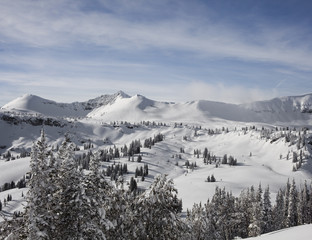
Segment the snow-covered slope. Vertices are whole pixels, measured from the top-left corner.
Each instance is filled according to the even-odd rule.
[[[104,105],[94,110],[88,114],[88,117],[97,119],[101,119],[104,121],[111,121],[120,120],[133,121],[150,120],[163,119],[167,117],[161,113],[171,105],[169,103],[157,102],[140,95],[136,95],[130,98],[117,98],[113,103],[108,105]]]
[[[0,111],[0,185],[21,179],[29,170],[29,156],[17,159],[21,153],[30,152],[32,144],[38,137],[43,126],[47,137],[48,146],[55,149],[62,143],[65,134],[69,135],[71,140],[81,149],[74,154],[81,156],[90,150],[84,148],[84,143],[91,141],[93,150],[127,146],[134,140],[139,139],[143,145],[145,139],[151,138],[160,133],[166,138],[150,148],[141,148],[142,162],[129,161],[127,157],[121,157],[110,162],[101,163],[104,169],[113,164],[127,164],[129,173],[123,176],[126,183],[133,177],[136,169],[144,164],[148,164],[149,172],[144,181],[137,177],[138,187],[144,189],[150,185],[157,174],[166,174],[173,179],[178,192],[178,197],[182,199],[184,211],[195,203],[204,203],[213,196],[216,186],[231,191],[236,197],[244,189],[252,185],[257,187],[260,182],[263,187],[270,186],[272,203],[278,190],[284,186],[288,179],[294,179],[299,187],[307,180],[312,179],[312,131],[301,127],[312,127],[312,95],[280,98],[270,100],[239,105],[201,100],[181,103],[158,102],[139,95],[131,97],[122,92],[111,95],[104,95],[86,102],[58,103],[35,96],[26,95],[5,105]],[[14,200],[5,207],[6,216],[10,217],[14,211],[22,211],[25,203],[24,195],[27,188],[8,190],[0,193],[2,199],[11,193]],[[294,239],[288,237],[301,231],[300,237],[306,240],[304,232],[311,234],[311,225],[264,235],[259,239]],[[203,152],[206,147],[219,161],[225,154],[235,157],[238,163],[236,166],[209,164],[204,163]],[[296,169],[298,162],[293,161],[295,152],[299,157],[301,151],[303,156],[302,165]],[[184,165],[188,161],[197,165],[193,171]],[[207,182],[207,176],[215,175],[216,182]],[[4,155],[9,153],[14,157],[9,161]],[[146,120],[155,121],[155,123],[139,123]],[[198,156],[193,153],[196,149],[202,152]],[[305,141],[303,146],[303,141],[299,142],[302,137]],[[129,123],[120,123],[121,120]]]
[[[165,136],[164,141],[158,143],[150,149],[142,148],[143,159],[142,163],[129,161],[127,157],[122,157],[104,165],[115,164],[128,164],[129,174],[125,175],[125,181],[129,181],[130,177],[134,176],[135,169],[143,164],[149,164],[149,174],[143,182],[138,179],[138,187],[147,188],[157,174],[166,174],[173,179],[178,191],[178,195],[183,201],[183,209],[192,208],[194,203],[205,202],[214,195],[216,186],[223,187],[237,196],[244,189],[252,185],[257,187],[260,182],[264,188],[269,184],[273,201],[278,189],[284,186],[288,179],[295,179],[298,186],[312,177],[312,162],[309,154],[312,150],[312,146],[310,142],[312,132],[308,131],[306,150],[302,146],[303,156],[303,165],[298,171],[293,171],[293,166],[297,164],[292,162],[293,152],[297,152],[298,156],[300,151],[295,143],[286,142],[284,137],[271,141],[263,137],[261,131],[252,129],[247,131],[233,126],[227,131],[221,131],[212,135],[209,129],[197,129],[190,125],[150,126],[139,125],[132,128],[127,125],[103,125],[92,120],[88,121],[76,122],[62,127],[45,126],[48,145],[55,148],[63,141],[65,133],[69,134],[72,141],[78,145],[81,150],[76,152],[77,156],[89,152],[83,148],[83,143],[90,139],[94,147],[93,152],[97,149],[107,149],[115,146],[119,148],[129,144],[136,139],[140,139],[142,144],[147,139],[161,133]],[[33,141],[39,137],[41,126],[31,126],[27,124],[17,125],[6,124],[5,126],[0,125],[1,134],[0,146],[7,146],[1,150],[3,154],[9,150],[14,157],[24,151],[30,151]],[[0,186],[7,182],[16,181],[29,171],[29,157],[8,161],[0,157]],[[237,158],[238,166],[231,166],[223,164],[218,167],[214,164],[205,164],[202,155],[205,147],[220,160],[225,154]],[[186,161],[197,164],[195,170],[188,169],[184,166]],[[213,174],[217,181],[211,184],[205,180]],[[197,156],[193,154],[195,149],[199,149],[202,153]],[[299,137],[299,131],[292,133]],[[277,131],[276,136],[283,132]],[[181,148],[185,151],[181,154]]]
[[[289,228],[288,228],[273,232],[265,234],[261,236],[254,238],[247,238],[250,240],[278,240],[276,239],[285,240],[293,240],[297,239],[304,240],[310,240],[312,235],[312,225],[310,224],[306,225],[305,225]]]
[[[223,120],[241,122],[256,122],[272,124],[277,124],[292,123],[295,125],[310,125],[312,122],[312,95],[307,95],[300,97],[277,98],[272,100],[239,105],[208,101],[202,100],[183,103],[175,103],[159,102],[151,100],[143,96],[137,95],[130,98],[126,98],[118,99],[109,105],[104,105],[95,109],[87,115],[88,117],[98,119],[105,121],[125,121],[136,122],[144,120],[156,121],[187,122],[208,123]]]
[[[121,91],[111,95],[103,95],[97,98],[89,100],[85,102],[63,103],[59,103],[32,95],[25,95],[10,102],[2,107],[2,111],[15,111],[19,113],[35,113],[47,116],[58,117],[85,117],[97,119],[105,122],[116,121],[120,121],[139,122],[143,120],[158,121],[210,123],[217,121],[253,122],[273,124],[312,125],[312,94],[302,96],[277,98],[266,101],[261,101],[238,105],[202,100],[183,103],[176,103],[160,102],[152,100],[140,95],[136,95],[131,97]]]
[[[115,94],[111,95],[103,95],[94,99],[91,99],[85,102],[63,103],[58,103],[54,101],[49,100],[30,94],[26,94],[4,105],[1,109],[5,111],[15,111],[21,113],[39,114],[52,117],[84,117],[92,110],[101,106],[106,105],[113,102],[118,98],[126,98],[130,97],[121,91]]]
[[[239,105],[242,107],[253,112],[253,114],[259,122],[277,122],[302,121],[311,121],[312,105],[312,94],[308,94],[301,96],[292,96],[279,98],[275,98],[271,100],[254,102],[247,104]]]

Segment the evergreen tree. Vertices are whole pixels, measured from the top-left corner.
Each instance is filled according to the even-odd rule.
[[[289,195],[288,213],[286,220],[286,226],[289,227],[296,226],[297,224],[298,219],[297,210],[297,191],[295,183],[295,180],[293,180],[293,181],[290,188]]]
[[[272,231],[273,227],[271,226],[273,225],[272,218],[272,207],[271,203],[269,186],[266,187],[263,198],[263,226],[262,233],[266,233]]]
[[[252,194],[251,197],[252,203],[251,222],[248,228],[249,228],[249,236],[253,237],[261,235],[263,223],[262,221],[263,217],[262,206],[263,208],[262,195],[262,189],[260,184],[258,189],[255,197],[252,197]]]
[[[212,173],[210,180],[212,182],[216,182],[216,180],[213,174]]]
[[[130,192],[133,192],[137,190],[137,182],[136,181],[132,176],[130,180],[130,184],[129,188]]]
[[[105,235],[107,239],[121,239],[119,240],[128,239],[134,239],[132,234],[133,224],[131,216],[132,216],[132,210],[134,206],[135,198],[135,194],[129,194],[129,191],[124,190],[123,185],[123,181],[119,177],[116,183],[116,187],[109,183],[105,181],[104,191],[105,191],[104,205],[106,213],[106,217],[110,222],[112,224],[106,232]]]
[[[283,223],[282,228],[287,227],[288,225],[287,219],[288,217],[289,201],[290,188],[291,186],[289,182],[289,179],[288,179],[285,190],[284,191],[284,206],[283,204],[284,208],[284,212]]]
[[[56,194],[55,193],[55,198],[58,203],[54,210],[59,217],[56,223],[55,239],[78,239],[80,232],[79,220],[80,208],[80,202],[76,201],[76,194],[81,190],[81,186],[80,186],[82,178],[81,172],[78,168],[78,165],[74,157],[74,152],[75,146],[70,140],[68,136],[65,136],[65,139],[61,145],[58,152],[58,159],[56,160],[60,162],[58,179],[57,186],[58,190]]]
[[[181,239],[184,227],[179,215],[179,211],[181,203],[175,196],[177,191],[174,187],[173,182],[170,178],[168,181],[167,176],[164,175],[160,176],[156,176],[155,180],[147,191],[137,197],[134,211],[132,215],[133,225],[133,235],[137,239]]]
[[[276,197],[276,202],[274,207],[273,208],[273,229],[271,230],[279,230],[283,228],[284,228],[285,216],[285,211],[286,205],[285,207],[284,192],[281,190],[279,190]]]
[[[49,236],[52,231],[54,226],[51,217],[49,206],[50,206],[49,201],[48,192],[49,188],[48,175],[48,165],[47,156],[48,158],[47,145],[44,130],[42,130],[41,135],[37,142],[33,144],[30,163],[30,167],[32,172],[32,176],[29,182],[29,189],[27,199],[28,204],[26,208],[26,214],[25,212],[26,222],[26,229],[25,229],[29,239],[35,240],[38,239],[49,239]]]
[[[104,199],[107,198],[105,191],[105,182],[99,171],[99,164],[100,154],[98,151],[95,155],[91,155],[90,162],[90,171],[83,176],[82,181],[79,185],[79,190],[74,193],[74,204],[78,204],[78,212],[74,213],[74,217],[77,213],[77,228],[78,239],[105,239],[105,232],[114,226],[110,221],[106,219],[106,216],[104,207],[105,203]]]
[[[204,207],[202,207],[201,203],[199,204],[194,204],[194,205],[191,211],[188,215],[186,220],[187,224],[189,227],[189,234],[186,234],[185,239],[197,239],[208,240],[215,239],[214,235],[216,231],[214,227],[214,225],[212,221],[212,217],[210,217],[210,213],[212,213],[214,209],[210,209],[210,206],[208,201],[208,204]]]

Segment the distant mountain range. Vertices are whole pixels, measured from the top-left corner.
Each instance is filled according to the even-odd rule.
[[[38,96],[27,94],[12,101],[4,105],[0,111],[9,111],[17,114],[36,115],[43,115],[47,117],[62,118],[86,118],[99,119],[103,121],[116,121],[121,120],[135,122],[144,120],[157,121],[205,122],[220,120],[224,120],[242,122],[255,122],[273,124],[291,123],[301,125],[308,125],[312,124],[312,94],[300,96],[292,96],[279,98],[275,98],[270,100],[253,102],[246,104],[232,104],[202,100],[179,103],[161,102],[152,100],[140,95],[130,96],[120,91],[111,95],[104,95],[84,102],[60,103],[42,98]]]

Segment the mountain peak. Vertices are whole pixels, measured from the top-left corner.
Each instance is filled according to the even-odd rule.
[[[123,98],[130,98],[130,96],[121,90],[120,90],[115,94],[113,95],[121,96]]]

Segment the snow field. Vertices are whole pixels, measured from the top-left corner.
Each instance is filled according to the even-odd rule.
[[[292,240],[296,239],[305,240],[310,240],[312,235],[312,225],[310,224],[306,225],[304,225],[288,228],[273,232],[261,235],[261,236],[251,238],[247,238],[247,239],[252,240],[274,240],[278,239],[287,240]]]
[[[11,218],[13,213],[16,212],[23,212],[26,205],[26,197],[28,189],[24,188],[20,189],[16,188],[15,189],[11,189],[6,191],[0,192],[0,199],[2,203],[2,210],[0,213],[0,222],[4,220],[5,219],[9,219]],[[12,201],[7,202],[5,206],[4,204],[4,199],[6,199],[9,193],[12,197]]]
[[[261,182],[262,187],[270,186],[271,200],[275,202],[275,195],[279,188],[284,186],[288,179],[294,178],[298,186],[306,180],[311,179],[312,174],[304,167],[312,164],[307,162],[300,171],[292,172],[292,159],[286,160],[287,153],[296,150],[296,146],[290,146],[282,138],[272,143],[266,139],[261,139],[259,131],[249,130],[245,133],[236,123],[226,122],[226,126],[230,129],[229,133],[223,132],[219,134],[211,135],[203,128],[197,131],[196,137],[194,128],[191,124],[180,126],[172,123],[165,126],[133,126],[129,128],[124,125],[114,126],[106,124],[94,119],[83,119],[62,128],[56,128],[45,126],[45,131],[47,135],[48,144],[55,147],[63,141],[65,132],[69,134],[72,139],[81,149],[77,154],[87,153],[88,149],[84,151],[82,141],[90,140],[96,149],[103,149],[115,146],[119,148],[130,144],[131,141],[140,139],[142,145],[146,139],[161,133],[165,135],[165,140],[154,145],[151,149],[141,147],[142,163],[136,163],[137,156],[134,157],[134,162],[128,161],[128,157],[123,157],[115,160],[116,164],[120,162],[122,164],[127,163],[129,174],[124,175],[126,185],[134,175],[135,169],[147,163],[149,168],[149,174],[142,183],[141,177],[136,178],[139,188],[146,188],[153,182],[153,178],[158,174],[166,174],[173,179],[178,192],[178,197],[182,199],[184,212],[188,208],[192,208],[194,203],[205,202],[214,195],[216,186],[221,188],[225,187],[227,191],[231,191],[236,197],[243,190],[253,185],[257,187]],[[39,135],[41,127],[33,127],[28,125],[14,126],[1,122],[0,123],[8,125],[3,131],[9,139],[5,144],[15,149],[25,148],[30,150],[32,143]],[[0,159],[0,184],[20,179],[29,169],[29,158],[6,162]],[[204,164],[202,154],[207,146],[208,151],[220,158],[225,154],[230,155],[237,159],[237,166],[221,165],[216,169],[215,164],[209,165]],[[191,163],[196,163],[197,167],[192,171],[183,166],[187,160]],[[206,181],[207,177],[213,174],[217,181],[214,183]],[[200,149],[201,153],[198,159],[192,152],[196,149]],[[216,126],[222,126],[223,122],[216,122]],[[104,167],[109,164],[113,164],[112,160],[110,163],[103,163]],[[184,149],[185,153],[180,153],[180,148]],[[19,153],[12,151],[13,155]],[[282,159],[279,158],[282,153]]]

